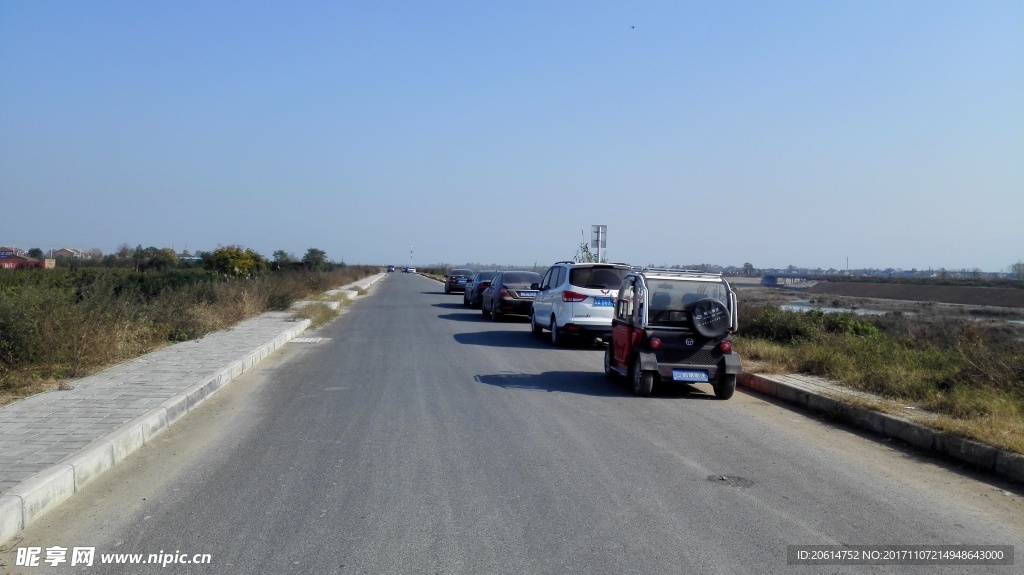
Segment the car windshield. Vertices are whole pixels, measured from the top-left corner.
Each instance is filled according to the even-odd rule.
[[[727,291],[724,283],[677,280],[648,279],[648,290],[650,294],[650,301],[648,313],[648,320],[650,325],[669,325],[676,326],[687,323],[687,317],[691,304],[699,300],[709,298],[717,300],[728,308],[729,304]]]
[[[570,273],[570,284],[574,286],[582,288],[601,289],[617,289],[630,270],[608,266],[574,267]]]
[[[541,277],[539,274],[532,272],[505,272],[503,280],[506,285],[517,284],[528,286],[534,283],[540,283]]]

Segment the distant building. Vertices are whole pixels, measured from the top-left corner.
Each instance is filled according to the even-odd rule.
[[[12,255],[21,256],[25,256],[26,252],[15,247],[9,246],[0,246],[0,257],[4,257],[4,253],[8,256]]]
[[[22,255],[17,255],[12,252],[5,249],[0,250],[0,268],[5,269],[14,269],[30,267],[53,267],[52,260],[46,260],[42,262],[32,258]]]
[[[51,257],[56,258],[62,257],[69,258],[77,258],[81,259],[89,257],[87,251],[74,248],[65,248],[67,247],[52,251]]]

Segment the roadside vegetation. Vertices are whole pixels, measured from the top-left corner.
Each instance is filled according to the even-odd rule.
[[[1024,454],[1024,346],[1015,330],[1004,324],[978,322],[964,319],[911,317],[897,312],[876,316],[856,316],[851,313],[800,312],[782,311],[773,306],[741,306],[741,335],[734,338],[737,349],[763,373],[805,373],[821,376],[858,390],[873,393],[893,401],[939,415],[930,425]]]
[[[311,249],[311,260],[269,261],[250,250],[232,246],[204,254],[202,260],[187,264],[171,262],[152,265],[143,260],[122,266],[91,266],[80,263],[73,268],[0,270],[0,404],[53,387],[70,378],[77,378],[168,344],[198,338],[264,312],[288,310],[292,303],[379,272],[377,266],[350,266],[330,263],[320,257],[324,252]],[[331,311],[327,304],[315,304]]]

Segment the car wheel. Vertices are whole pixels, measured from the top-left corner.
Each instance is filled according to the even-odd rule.
[[[633,370],[633,391],[635,395],[642,396],[648,396],[652,393],[654,376],[652,372],[642,370],[640,359],[637,357]]]
[[[484,306],[482,301],[481,303],[481,307],[480,307],[482,315],[485,317],[490,317],[490,313],[487,309],[485,305]]]
[[[500,313],[497,308],[497,303],[492,302],[492,309],[490,314],[492,321],[496,322],[500,320]]]
[[[560,338],[558,331],[556,319],[552,314],[550,322],[550,341],[553,346],[561,346],[562,342],[562,338]]]
[[[448,285],[446,285],[445,288],[445,294],[451,294],[450,289]]]
[[[531,333],[536,336],[540,336],[543,332],[543,328],[537,323],[535,314],[531,312]]]
[[[713,386],[714,391],[716,398],[723,400],[731,399],[735,391],[737,380],[737,376],[734,374],[725,374],[722,378],[719,384]]]
[[[617,372],[613,370],[611,366],[612,362],[612,350],[610,344],[606,349],[604,355],[604,360],[603,364],[605,376],[609,379],[614,379],[617,374]]]
[[[464,292],[463,305],[467,307],[470,305],[467,298],[465,293]]]

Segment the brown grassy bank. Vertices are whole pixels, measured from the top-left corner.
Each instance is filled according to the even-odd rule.
[[[323,291],[344,285],[378,272],[376,266],[347,266],[324,272],[302,271],[269,272],[253,278],[228,278],[200,270],[156,272],[93,269],[55,273],[51,271],[3,270],[0,274],[0,404],[58,386],[68,379],[81,377],[171,343],[198,338],[267,311],[288,309],[292,303]]]
[[[759,368],[767,372],[810,373],[938,415],[932,424],[952,432],[1024,454],[1024,345],[1011,330],[962,319],[909,317],[901,314],[857,317],[851,314],[828,314],[821,312],[785,312],[769,306],[756,307],[746,306],[740,312],[744,322],[735,344],[745,358],[758,362]]]
[[[981,306],[1024,308],[1024,289],[1005,287],[990,287],[872,283],[854,282],[821,282],[807,289],[809,293],[925,302],[934,302]]]

